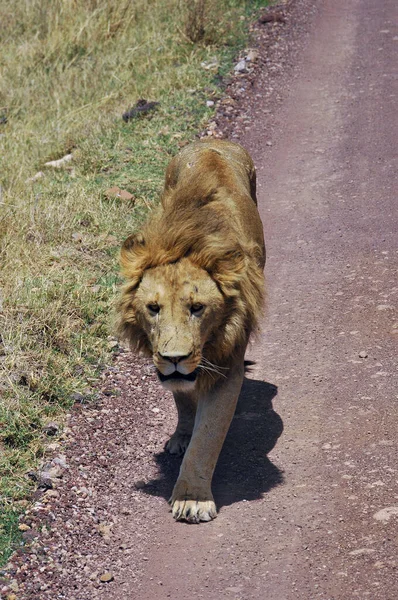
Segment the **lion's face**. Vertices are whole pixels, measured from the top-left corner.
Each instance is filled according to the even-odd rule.
[[[163,386],[173,391],[193,389],[198,374],[201,369],[207,370],[212,369],[202,354],[205,345],[220,324],[224,310],[224,298],[217,285],[206,271],[192,264],[188,259],[184,258],[177,263],[156,267],[145,271],[140,284],[134,296],[133,307],[137,321],[148,338],[152,353],[153,361]]]

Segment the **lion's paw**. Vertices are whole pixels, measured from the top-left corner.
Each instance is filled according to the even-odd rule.
[[[166,446],[166,450],[171,454],[180,455],[184,454],[190,442],[191,435],[187,434],[182,434],[175,432],[167,443]]]
[[[207,522],[217,517],[217,512],[215,503],[211,500],[202,501],[192,500],[175,500],[172,504],[172,513],[175,520],[180,521],[186,521],[190,523],[199,523],[202,521]]]

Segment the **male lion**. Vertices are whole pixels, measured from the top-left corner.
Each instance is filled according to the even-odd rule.
[[[255,168],[249,155],[241,146],[227,141],[207,140],[188,145],[172,160],[167,169],[160,209],[150,218],[139,234],[129,236],[121,249],[121,266],[127,280],[119,304],[119,334],[135,349],[152,358],[162,385],[173,392],[178,414],[178,426],[165,447],[172,454],[185,454],[170,501],[174,518],[194,523],[214,519],[217,513],[211,490],[213,471],[233,416],[244,375],[244,354],[251,332],[256,328],[263,302],[265,252],[262,225],[257,209],[255,189]]]

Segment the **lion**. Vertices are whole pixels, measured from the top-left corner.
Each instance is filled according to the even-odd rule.
[[[247,151],[238,144],[222,140],[204,140],[188,145],[172,159],[167,169],[161,204],[139,233],[131,235],[123,243],[120,260],[123,274],[126,280],[118,305],[118,332],[120,337],[128,341],[132,349],[152,358],[161,385],[173,393],[178,413],[178,425],[165,448],[172,454],[185,455],[169,502],[174,519],[195,523],[215,519],[217,512],[211,489],[211,482],[217,460],[232,419],[244,377],[244,355],[251,333],[257,329],[263,305],[265,252],[262,224],[257,209],[255,167]]]

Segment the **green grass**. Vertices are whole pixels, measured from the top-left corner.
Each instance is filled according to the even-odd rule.
[[[6,561],[15,540],[18,503],[29,495],[30,485],[25,475],[43,455],[46,441],[42,429],[48,419],[62,422],[65,411],[71,407],[76,391],[90,397],[92,382],[109,359],[110,311],[119,283],[117,253],[123,239],[140,225],[157,201],[166,164],[184,143],[192,138],[212,114],[205,101],[219,95],[218,76],[228,71],[239,48],[245,44],[247,24],[252,10],[264,2],[245,0],[219,0],[206,3],[202,30],[194,19],[204,1],[196,0],[187,14],[183,0],[123,0],[117,4],[103,0],[2,0],[0,8],[0,473],[0,563]],[[161,102],[152,114],[125,123],[120,116],[141,97]],[[105,197],[104,191],[115,184],[135,195],[133,203]],[[65,169],[52,170],[43,166],[46,161],[56,159],[71,151],[74,157]],[[219,70],[207,70],[201,65],[217,58]],[[45,175],[33,183],[27,180],[41,170]]]

